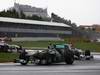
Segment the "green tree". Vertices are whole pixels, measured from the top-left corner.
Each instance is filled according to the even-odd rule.
[[[19,16],[17,12],[16,13],[15,9],[11,9],[13,10],[8,10],[6,11],[4,10],[0,12],[0,16],[3,17],[10,17],[15,18],[19,18]]]

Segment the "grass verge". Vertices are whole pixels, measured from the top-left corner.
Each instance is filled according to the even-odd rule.
[[[50,43],[54,44],[59,43],[68,43],[64,41],[20,41],[18,42],[10,42],[10,44],[14,44],[21,45],[24,47],[40,47],[47,48],[47,47]]]
[[[0,63],[7,62],[13,62],[15,58],[16,60],[18,57],[18,53],[0,53]]]
[[[48,48],[46,47],[50,44],[49,43],[55,44],[60,43],[69,43],[66,41],[21,41],[19,42],[12,42],[9,44],[13,44],[22,45],[23,47],[30,48]],[[100,52],[100,43],[92,42],[76,42],[74,43],[76,48],[79,48],[84,50],[88,49],[92,51],[99,52]]]

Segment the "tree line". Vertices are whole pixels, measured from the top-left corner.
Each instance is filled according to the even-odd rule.
[[[14,9],[10,10],[4,11],[6,10],[4,10],[0,12],[0,17],[9,17],[14,18],[27,19],[34,20],[45,21],[49,21],[49,18],[43,18],[39,16],[35,15],[30,16],[26,16],[22,11],[19,13]]]

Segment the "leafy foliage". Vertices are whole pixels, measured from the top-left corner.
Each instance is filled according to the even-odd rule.
[[[15,9],[11,10],[13,11],[9,10],[5,11],[6,10],[1,11],[0,14],[1,17],[10,17],[15,18],[19,18],[19,14],[17,13]]]

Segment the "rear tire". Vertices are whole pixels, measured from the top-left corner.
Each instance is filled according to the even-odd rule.
[[[66,50],[65,57],[65,63],[70,65],[73,64],[74,60],[74,56],[73,51],[68,50],[67,52]]]
[[[68,56],[65,60],[65,63],[70,65],[73,64],[74,60],[74,58],[69,57],[68,59]]]

